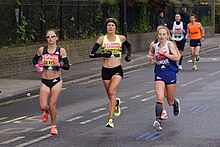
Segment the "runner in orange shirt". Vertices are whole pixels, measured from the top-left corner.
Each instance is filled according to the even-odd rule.
[[[200,59],[199,52],[201,45],[202,47],[201,40],[204,41],[204,28],[203,28],[201,23],[200,22],[196,22],[196,16],[195,14],[191,14],[190,16],[190,20],[191,22],[187,25],[188,31],[187,35],[186,36],[186,40],[189,33],[190,38],[190,42],[191,56],[193,67],[192,69],[195,70],[197,70],[196,62],[194,61],[199,61]]]

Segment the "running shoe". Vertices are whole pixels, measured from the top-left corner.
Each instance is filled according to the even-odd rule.
[[[162,120],[166,120],[168,118],[166,110],[165,109],[162,111],[161,118]]]
[[[158,131],[162,131],[161,123],[159,119],[156,119],[153,124],[153,127]]]
[[[195,60],[198,62],[200,60],[200,56],[198,55],[196,55]]]
[[[173,106],[173,110],[174,116],[178,116],[180,113],[180,103],[178,99],[174,99],[175,102]]]
[[[107,127],[113,128],[114,126],[113,119],[109,118],[107,123],[106,126]]]
[[[42,116],[42,120],[43,122],[47,122],[49,117],[49,113],[48,115],[45,111]]]
[[[193,70],[197,70],[197,66],[195,64],[192,69]]]
[[[56,125],[52,125],[51,130],[51,135],[57,135],[58,133],[58,131]]]
[[[179,70],[182,70],[183,69],[182,65],[180,65],[178,66]]]
[[[121,101],[120,98],[116,98],[116,107],[115,105],[116,109],[114,112],[114,116],[116,117],[120,116],[121,112],[120,105]]]

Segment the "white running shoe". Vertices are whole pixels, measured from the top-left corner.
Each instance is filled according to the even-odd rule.
[[[195,64],[192,69],[193,70],[197,70],[197,66]]]
[[[154,121],[153,126],[157,131],[162,131],[161,123],[159,119],[158,119]]]
[[[182,70],[183,69],[182,65],[180,65],[178,66],[179,70]]]
[[[166,110],[165,109],[162,111],[161,118],[162,120],[166,120],[168,118]]]

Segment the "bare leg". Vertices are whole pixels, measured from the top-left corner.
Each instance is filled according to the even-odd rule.
[[[52,125],[56,125],[56,121],[57,115],[56,108],[57,102],[61,92],[62,86],[62,80],[60,81],[55,85],[54,86],[51,90],[50,106],[50,113],[51,117]]]
[[[174,100],[176,92],[176,84],[172,84],[170,85],[166,85],[167,93],[167,97],[168,103],[171,107],[174,103]]]
[[[190,47],[191,51],[191,58],[193,66],[196,65],[195,60],[195,48],[194,47]]]
[[[116,95],[117,89],[121,81],[122,77],[118,75],[116,75],[112,77],[111,81],[107,80],[103,80],[104,85],[107,93],[108,94],[109,102],[109,118],[113,118],[114,110],[115,112],[116,99]]]
[[[195,46],[195,53],[196,57],[198,54],[199,56],[200,46],[197,46],[196,48]]]
[[[156,81],[155,84],[155,90],[157,98],[157,101],[155,109],[156,118],[159,118],[160,120],[161,116],[164,102],[165,90],[165,83],[162,81]]]
[[[46,85],[42,83],[40,89],[40,96],[39,101],[40,105],[40,109],[48,114],[49,114],[48,98],[48,97],[50,93],[50,88],[46,86]]]

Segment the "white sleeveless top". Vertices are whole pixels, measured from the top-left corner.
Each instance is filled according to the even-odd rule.
[[[177,25],[175,20],[173,26],[172,31],[173,31],[172,35],[172,39],[176,41],[181,41],[184,37],[183,31],[184,31],[183,27],[183,23],[181,20],[180,23],[181,24]]]

